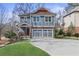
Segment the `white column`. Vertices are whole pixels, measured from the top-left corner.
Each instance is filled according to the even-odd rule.
[[[27,24],[28,22],[27,17],[25,17],[25,20]]]
[[[53,19],[51,15],[51,24],[53,27],[52,23],[53,25],[52,21]]]
[[[37,23],[37,16],[35,16],[36,18],[36,26],[38,26]]]
[[[48,28],[47,30],[47,38],[48,36]]]
[[[31,17],[30,21],[31,19],[31,24],[29,25],[32,25],[32,15]]]
[[[24,16],[23,23],[24,25],[25,23],[25,18]]]
[[[54,37],[53,28],[52,30],[52,37]]]
[[[42,38],[43,36],[43,28],[42,30]]]
[[[41,23],[42,24],[40,16],[39,17],[39,23]],[[41,26],[40,24],[39,26]]]

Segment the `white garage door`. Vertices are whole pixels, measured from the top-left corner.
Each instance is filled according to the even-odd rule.
[[[32,30],[32,36],[33,38],[37,38],[48,37],[53,37],[53,31],[51,30],[45,29],[47,30]]]

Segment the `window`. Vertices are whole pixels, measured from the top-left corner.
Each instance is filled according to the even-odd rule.
[[[42,18],[44,18],[44,16],[39,16]]]
[[[52,21],[54,21],[54,16],[52,16]]]
[[[36,25],[36,17],[33,17],[33,25]]]
[[[19,17],[22,19],[24,19],[24,17]]]
[[[37,21],[39,21],[39,17],[37,17]]]
[[[51,22],[51,17],[49,17],[49,22]]]
[[[37,17],[37,25],[40,26],[41,24],[41,22],[40,17]]]
[[[27,17],[27,19],[30,19],[30,17]]]
[[[28,19],[27,18],[25,22],[28,24],[30,24],[30,20]]]
[[[48,17],[45,17],[44,24],[46,27],[48,24]]]
[[[36,17],[33,17],[33,21],[36,21]]]
[[[45,22],[48,22],[48,17],[45,17]]]

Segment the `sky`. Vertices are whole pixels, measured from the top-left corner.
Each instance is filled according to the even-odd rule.
[[[45,7],[49,9],[51,11],[56,13],[60,10],[62,10],[69,5],[66,4],[68,3],[45,3],[44,6]],[[8,14],[10,14],[9,18],[10,17],[12,17],[11,14],[12,11],[15,6],[15,3],[3,3],[4,7],[5,6],[8,11],[7,10]]]

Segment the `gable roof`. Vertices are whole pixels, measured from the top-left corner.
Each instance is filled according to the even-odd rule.
[[[42,7],[38,9],[34,12],[32,13],[35,14],[56,14],[51,12],[47,9]]]
[[[47,9],[42,7],[40,8],[39,8],[35,11],[32,12],[31,15],[51,15],[55,16],[56,14],[52,12],[51,12]],[[24,15],[30,15],[28,14],[21,14]],[[20,14],[20,16],[21,16],[21,15]]]

